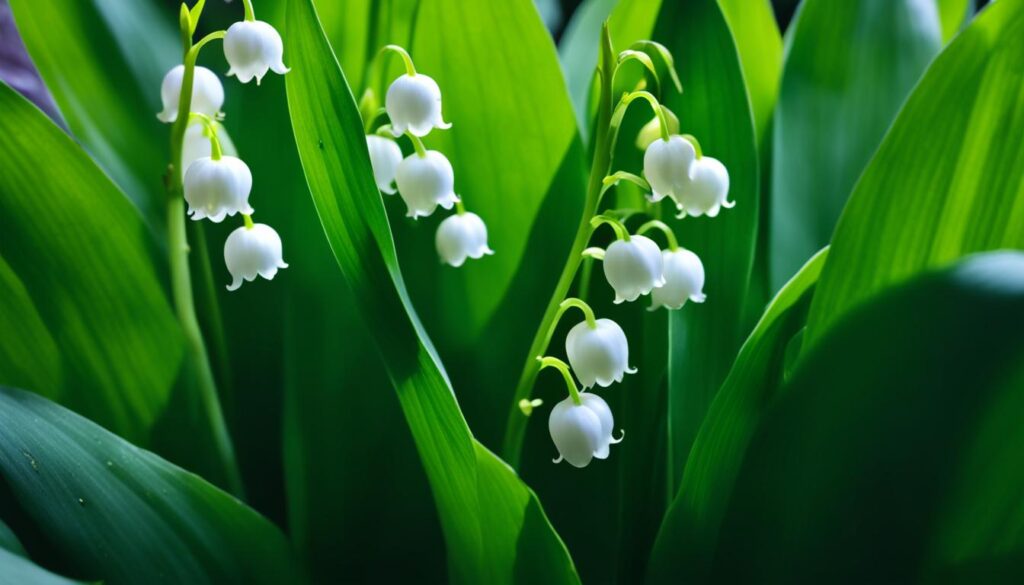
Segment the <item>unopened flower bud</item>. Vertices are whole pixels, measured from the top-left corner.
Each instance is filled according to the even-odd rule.
[[[219,79],[211,70],[197,65],[194,69],[192,96],[190,107],[190,112],[201,113],[212,118],[217,116],[224,102],[224,89]],[[161,97],[164,110],[156,115],[160,121],[166,123],[174,123],[177,119],[184,72],[184,65],[177,65],[170,70],[163,79],[161,86]]]
[[[401,149],[395,141],[377,135],[367,135],[367,143],[371,164],[377,185],[380,191],[387,194],[393,194],[397,191],[394,186],[395,178],[398,166],[403,159]]]
[[[655,242],[643,235],[634,235],[629,241],[617,240],[606,249],[603,266],[607,281],[617,294],[614,303],[618,304],[627,301],[634,301],[642,295],[647,294],[653,289],[664,285],[663,262],[660,250]]]
[[[283,62],[283,42],[278,32],[270,25],[262,21],[241,21],[231,25],[226,32],[223,40],[225,57],[230,67],[228,75],[237,77],[240,82],[247,83],[255,77],[258,85],[269,69],[279,74],[286,74],[289,70]]]
[[[207,157],[199,158],[189,166],[184,177],[184,197],[189,206],[188,213],[193,220],[209,219],[218,224],[227,216],[232,216],[238,213],[252,214],[253,210],[247,201],[252,187],[252,178],[250,170],[244,162],[234,156],[224,156],[217,160]]]
[[[253,281],[258,275],[268,280],[273,279],[279,269],[287,268],[288,264],[283,261],[281,239],[277,232],[269,226],[258,223],[237,228],[228,237],[225,243],[224,253],[225,263],[234,281],[226,287],[230,291],[238,290],[243,281]]]
[[[396,181],[399,192],[408,207],[407,217],[415,218],[431,215],[439,205],[445,209],[451,209],[458,199],[454,192],[454,171],[448,159],[438,151],[429,150],[422,156],[413,153],[399,163],[396,174]]]
[[[662,251],[665,281],[665,285],[652,291],[652,310],[662,307],[669,309],[679,309],[689,300],[698,303],[704,302],[705,296],[702,289],[705,281],[705,272],[701,261],[697,255],[691,251],[683,248]]]
[[[437,250],[443,262],[455,267],[461,266],[467,258],[477,259],[495,253],[487,246],[487,227],[478,215],[470,212],[465,212],[450,216],[441,222],[436,233],[436,244]]]
[[[603,387],[608,387],[614,382],[621,382],[625,373],[635,374],[636,370],[628,365],[629,352],[627,339],[623,330],[618,324],[608,318],[602,318],[595,321],[595,326],[591,327],[587,321],[583,321],[572,328],[566,338],[566,351],[569,363],[584,388],[590,388],[596,384]]]
[[[421,74],[410,75],[405,73],[393,81],[386,94],[385,103],[386,110],[390,119],[393,133],[396,137],[408,132],[418,137],[426,136],[433,128],[446,129],[452,125],[443,121],[441,106],[441,92],[436,82],[428,76]]]

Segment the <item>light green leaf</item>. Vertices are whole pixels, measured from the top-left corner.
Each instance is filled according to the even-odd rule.
[[[0,85],[0,228],[0,254],[23,287],[22,306],[31,299],[62,358],[63,386],[31,388],[49,396],[60,396],[63,403],[137,441],[147,437],[147,431],[164,406],[178,370],[182,352],[181,334],[152,265],[152,242],[138,214],[124,196],[74,142],[27,101],[5,85]],[[59,383],[59,374],[47,372],[32,375],[35,381]],[[16,330],[3,332],[3,345],[23,343]],[[53,359],[44,340],[38,365],[49,367]],[[25,372],[2,372],[0,378],[5,381],[25,376]],[[42,335],[36,322],[35,337]]]
[[[998,252],[970,258],[948,270],[928,274],[893,288],[849,313],[807,354],[759,424],[739,472],[722,527],[708,582],[785,581],[810,582],[1018,582],[1024,557],[1024,517],[1019,510],[1024,477],[1020,470],[1020,445],[1024,437],[1018,416],[1024,406],[1024,337],[1019,333],[1024,316],[1024,253]],[[675,581],[692,580],[677,572]]]
[[[557,223],[539,214],[578,132],[551,38],[530,0],[495,2],[464,2],[457,0],[421,0],[418,11],[411,52],[419,71],[434,78],[442,89],[444,118],[454,125],[450,130],[433,132],[424,139],[427,146],[445,153],[454,167],[456,192],[463,197],[467,209],[481,216],[487,225],[489,244],[496,254],[457,269],[435,269],[437,261],[433,248],[434,219],[412,226],[402,221],[403,229],[416,229],[420,236],[413,247],[399,247],[411,263],[431,265],[439,294],[431,298],[434,309],[429,323],[433,330],[448,322],[447,330],[438,332],[439,337],[457,339],[464,348],[473,346],[510,288],[521,265],[535,274],[547,274],[535,258],[525,256],[533,225],[548,225],[547,242],[562,244],[560,234],[550,233],[576,223],[577,217],[560,217]],[[583,200],[583,175],[573,187],[551,196]],[[569,242],[553,247],[549,255],[557,260],[556,274],[564,259],[556,250],[568,250]],[[425,286],[410,276],[412,291],[424,290]],[[547,301],[547,290],[537,305]]]
[[[455,582],[512,582],[527,568],[553,582],[576,582],[575,572],[566,551],[526,488],[511,471],[476,444],[462,416],[436,354],[429,342],[406,294],[382,201],[375,185],[356,104],[308,0],[289,2],[287,52],[292,55],[292,71],[286,78],[289,105],[296,141],[311,193],[332,250],[353,296],[353,303],[370,330],[403,409],[432,488],[447,543],[450,574]],[[501,506],[491,504],[498,494],[503,494]]]
[[[1019,136],[1024,135],[1024,78],[1019,40],[1024,34],[1024,9],[1020,2],[996,2],[979,15],[936,60],[913,93],[854,190],[833,237],[832,254],[811,309],[807,336],[808,344],[816,343],[843,313],[881,289],[911,277],[917,272],[948,263],[975,251],[1024,247],[1024,153]]]
[[[733,367],[711,405],[694,442],[679,489],[662,523],[651,559],[650,577],[653,582],[676,582],[683,575],[705,577],[714,557],[718,531],[751,439],[764,413],[775,397],[783,378],[782,363],[789,342],[804,326],[808,307],[816,284],[827,257],[827,248],[814,256],[778,293],[741,349]]]
[[[782,65],[782,40],[770,0],[719,0],[719,4],[732,32],[741,63],[755,123],[759,144],[766,140],[777,97]]]
[[[937,12],[933,3],[914,0],[860,0],[836,3],[826,0],[809,0],[803,4],[792,35],[773,124],[769,268],[772,291],[783,283],[807,258],[829,242],[837,219],[857,178],[876,149],[902,102],[942,44]]]
[[[0,548],[0,576],[2,582],[20,585],[73,585],[80,582],[70,580],[44,569],[27,558],[4,548]]]
[[[745,335],[742,316],[753,263],[759,210],[759,170],[755,130],[736,45],[719,5],[713,0],[663,3],[652,36],[673,52],[685,92],[668,91],[661,101],[680,118],[680,131],[698,137],[705,155],[719,159],[728,169],[731,183],[729,197],[737,205],[715,218],[704,217],[670,221],[682,245],[701,257],[707,277],[704,289],[708,300],[703,304],[687,304],[682,310],[669,312],[668,421],[670,494],[680,480],[692,441],[716,392],[726,376]]]
[[[63,374],[60,354],[56,344],[23,284],[7,263],[0,256],[0,331],[9,332],[0,339],[0,375],[5,383],[31,388],[53,400],[60,400],[63,388]]]
[[[938,7],[942,30],[942,37],[944,42],[948,42],[967,22],[973,14],[974,10],[974,0],[937,0]]]
[[[159,234],[165,231],[164,189],[161,182],[168,160],[168,133],[155,117],[161,106],[159,90],[163,74],[180,61],[180,46],[173,29],[167,26],[168,20],[151,2],[134,2],[127,6],[117,0],[11,0],[19,33],[70,130],[137,206],[150,229]]]
[[[109,583],[260,583],[275,584],[297,582],[288,544],[279,530],[242,503],[195,476],[146,451],[137,448],[95,424],[32,393],[0,387],[0,473],[29,519],[74,572]]]
[[[603,23],[610,15],[619,0],[586,0],[577,7],[565,29],[558,48],[560,60],[579,127],[585,140],[589,135],[590,118],[590,95],[598,59],[600,36]]]

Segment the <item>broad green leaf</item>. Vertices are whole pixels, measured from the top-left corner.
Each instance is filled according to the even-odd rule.
[[[619,0],[586,0],[578,6],[566,27],[558,47],[560,60],[579,127],[585,139],[589,136],[590,116],[590,97],[599,51],[600,36],[603,23],[610,15]]]
[[[31,388],[49,396],[60,396],[63,403],[137,441],[145,438],[152,422],[163,409],[176,376],[182,353],[180,330],[152,266],[152,243],[137,211],[77,144],[27,101],[5,85],[0,85],[0,220],[0,255],[24,288],[23,304],[30,298],[60,353],[62,377],[49,372],[34,375],[36,381],[64,382],[56,388]],[[18,331],[3,331],[4,344],[18,342]],[[1,372],[3,381],[25,374]],[[40,345],[41,356],[51,351]]]
[[[719,4],[731,30],[739,55],[753,114],[759,143],[766,140],[777,97],[782,65],[782,40],[770,0],[719,0]]]
[[[18,29],[34,62],[73,134],[131,199],[151,229],[161,235],[165,230],[165,192],[161,180],[167,164],[168,133],[154,116],[161,106],[159,90],[163,74],[180,61],[180,45],[174,30],[166,25],[177,13],[165,19],[151,2],[132,2],[130,6],[116,0],[12,0],[12,4]]]
[[[1024,247],[1024,153],[1019,136],[1024,135],[1024,78],[1019,40],[1024,34],[1024,9],[1020,2],[996,2],[979,15],[935,61],[902,110],[882,145],[859,181],[839,223],[832,244],[832,254],[811,309],[807,336],[809,346],[822,337],[832,322],[882,288],[899,282],[925,269],[941,266],[974,251]]]
[[[1018,416],[1024,406],[1024,338],[1019,334],[1024,316],[1024,255],[1013,251],[974,256],[948,270],[927,274],[885,292],[846,315],[804,358],[758,426],[737,478],[708,582],[782,581],[815,582],[1016,582],[1021,579],[1024,554],[1024,521],[1019,508],[1024,479],[1019,467],[1022,430]]]
[[[424,139],[428,147],[444,152],[454,166],[456,192],[463,197],[467,209],[477,213],[488,225],[489,244],[496,254],[457,269],[439,268],[432,244],[435,218],[412,225],[406,220],[401,227],[420,232],[415,247],[400,247],[404,258],[430,266],[439,294],[422,299],[432,301],[432,313],[429,323],[433,331],[447,322],[448,330],[439,334],[459,340],[463,346],[472,347],[501,302],[521,266],[533,268],[536,274],[546,274],[537,258],[525,256],[533,225],[548,225],[547,242],[562,244],[558,230],[572,230],[577,217],[543,218],[539,214],[578,132],[552,41],[530,0],[495,2],[462,2],[458,0],[421,0],[418,10],[411,52],[419,71],[434,78],[442,89],[444,117],[454,125],[450,130],[435,131]],[[551,196],[583,199],[583,178],[575,185]],[[549,253],[557,263],[553,270],[556,274],[564,261],[559,253]],[[411,290],[421,290],[424,285],[411,279]],[[552,246],[552,250],[568,250],[568,244]],[[539,312],[548,294],[537,301]]]
[[[551,582],[576,582],[576,575],[567,553],[534,499],[512,471],[476,444],[460,412],[446,376],[406,294],[384,207],[373,178],[356,104],[309,1],[297,0],[289,3],[286,53],[291,54],[293,71],[286,77],[289,106],[296,140],[309,188],[332,250],[353,297],[353,303],[371,333],[402,406],[433,491],[446,540],[451,578],[457,582],[512,582],[527,569]],[[492,503],[497,494],[504,494],[502,506]]]
[[[681,132],[696,135],[705,155],[720,159],[730,172],[730,200],[737,202],[735,208],[726,210],[717,218],[704,217],[670,221],[682,245],[701,257],[707,277],[704,289],[708,300],[703,304],[688,303],[682,310],[669,312],[668,418],[670,494],[680,480],[690,447],[712,399],[726,376],[745,335],[742,316],[753,263],[759,211],[759,171],[755,129],[736,46],[719,4],[712,0],[688,2],[663,2],[652,37],[673,52],[684,89],[682,95],[672,90],[663,95],[663,103],[679,116]]]
[[[0,370],[4,382],[34,389],[51,399],[60,400],[63,388],[63,376],[61,360],[58,348],[24,285],[8,264],[0,256],[0,331],[8,332],[0,338]]]
[[[34,527],[42,532],[69,568],[82,576],[110,583],[297,583],[288,544],[279,530],[242,503],[195,476],[146,451],[140,449],[74,413],[32,393],[0,387],[0,474]]]
[[[681,485],[662,523],[651,559],[650,576],[653,582],[677,582],[681,574],[705,577],[714,557],[718,531],[751,439],[766,409],[772,402],[783,379],[782,363],[789,342],[805,324],[807,310],[816,284],[827,257],[827,249],[818,253],[778,293],[741,349],[733,367],[711,405],[696,438],[684,472]]]
[[[944,42],[948,42],[962,28],[972,15],[974,10],[974,0],[936,0],[938,8],[942,31],[942,37]]]
[[[327,36],[336,50],[340,64],[353,87],[360,88],[369,62],[373,57],[372,31],[373,21],[380,13],[382,1],[378,0],[317,0],[316,5],[321,23]]]
[[[787,55],[773,126],[769,268],[771,289],[777,289],[814,252],[829,243],[835,224],[854,184],[877,147],[897,111],[941,45],[941,31],[934,2],[913,0],[854,0],[838,3],[825,0],[807,0],[800,9]]]
[[[0,519],[0,582],[21,585],[71,585],[77,582],[63,578],[41,567],[30,560],[19,540],[5,523]]]

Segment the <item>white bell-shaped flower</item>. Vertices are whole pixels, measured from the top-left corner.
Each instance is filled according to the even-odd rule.
[[[662,251],[665,281],[665,285],[652,291],[652,311],[662,306],[668,309],[679,309],[689,300],[701,304],[706,298],[703,290],[705,275],[703,264],[697,255],[691,251],[683,248]]]
[[[248,199],[252,185],[252,175],[246,164],[238,158],[231,156],[224,156],[218,160],[208,157],[198,158],[188,167],[184,179],[184,197],[189,206],[188,212],[193,220],[209,219],[218,224],[227,216],[232,216],[238,213],[252,214],[253,210],[249,204]]]
[[[644,159],[644,174],[652,190],[651,201],[656,202],[667,196],[678,202],[683,191],[689,184],[696,155],[695,146],[681,136],[675,135],[670,137],[667,141],[659,139],[650,143],[645,152]]]
[[[606,249],[603,265],[604,271],[607,281],[617,294],[614,303],[618,304],[627,301],[633,301],[654,289],[664,285],[663,262],[661,252],[656,243],[645,236],[635,234],[629,241],[617,240]]]
[[[377,185],[380,191],[387,194],[393,194],[397,191],[394,186],[397,169],[403,158],[401,149],[395,141],[377,135],[367,135],[367,143],[371,164]]]
[[[192,97],[189,111],[204,114],[212,118],[217,116],[224,102],[224,90],[220,80],[212,71],[204,67],[196,66],[194,70]],[[166,74],[161,85],[161,97],[164,110],[156,115],[160,121],[166,123],[173,123],[177,119],[181,90],[184,74],[184,65],[177,65]]]
[[[635,374],[636,370],[628,365],[629,352],[627,339],[623,330],[618,324],[608,318],[602,318],[595,321],[595,326],[591,327],[587,321],[583,321],[572,328],[566,338],[566,351],[569,363],[584,388],[590,388],[596,384],[606,388],[615,382],[621,382],[625,373]]]
[[[602,459],[609,457],[610,445],[620,441],[612,438],[613,419],[608,405],[598,396],[587,393],[581,393],[581,404],[575,404],[571,396],[554,405],[549,418],[549,433],[560,455],[556,462],[563,459],[573,466],[579,468],[586,467],[595,457]]]
[[[476,214],[469,212],[464,212],[450,216],[441,222],[438,228],[435,241],[437,250],[443,262],[455,267],[461,266],[467,258],[477,259],[494,253],[487,244],[487,228],[481,218]]]
[[[422,156],[414,153],[399,163],[396,174],[396,181],[399,192],[408,207],[407,216],[414,219],[431,215],[439,205],[445,209],[451,209],[458,199],[454,192],[454,171],[448,159],[439,151],[429,150]]]
[[[735,202],[727,200],[729,188],[729,176],[726,167],[718,160],[708,156],[704,156],[694,161],[691,170],[691,178],[682,191],[675,197],[681,216],[686,215],[698,217],[704,214],[712,218],[717,216],[721,208],[730,208],[734,206]]]
[[[273,279],[279,269],[287,268],[288,264],[283,261],[281,239],[277,232],[269,226],[258,223],[237,228],[228,237],[225,243],[224,256],[227,268],[234,281],[226,287],[230,291],[238,290],[243,281],[253,281],[258,275],[268,280]]]
[[[223,40],[225,57],[230,67],[228,75],[237,77],[240,82],[247,83],[255,77],[258,85],[269,69],[279,74],[285,74],[290,70],[283,62],[283,43],[280,35],[272,26],[262,21],[241,21],[231,25],[226,32]]]
[[[440,88],[434,80],[428,76],[421,74],[410,75],[404,74],[393,81],[388,89],[385,100],[385,107],[391,122],[392,132],[396,137],[408,132],[418,137],[426,136],[433,128],[446,129],[452,126],[444,121],[442,117]]]

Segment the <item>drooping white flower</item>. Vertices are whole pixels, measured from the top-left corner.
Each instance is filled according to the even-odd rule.
[[[211,70],[197,65],[194,70],[192,97],[190,108],[190,112],[200,113],[212,117],[216,117],[224,103],[224,89],[218,77]],[[177,119],[181,90],[184,74],[184,65],[177,65],[170,70],[163,79],[161,86],[161,97],[164,109],[156,115],[160,121],[166,123],[173,123]]]
[[[240,82],[247,83],[255,77],[258,85],[269,69],[279,74],[285,74],[290,70],[283,62],[283,42],[278,32],[270,25],[262,21],[240,21],[231,25],[226,32],[223,40],[225,57],[230,67],[228,75],[237,77]]]
[[[619,441],[612,438],[613,419],[609,408],[602,398],[588,393],[582,393],[580,397],[582,403],[578,405],[573,402],[572,397],[568,397],[554,406],[549,417],[549,433],[560,455],[556,462],[563,459],[573,466],[579,468],[586,467],[594,457],[601,459],[607,458],[610,445]]]
[[[277,232],[268,225],[257,223],[250,226],[239,227],[230,234],[225,242],[224,255],[226,266],[234,281],[226,287],[230,291],[238,290],[243,281],[253,281],[258,275],[268,280],[273,279],[279,269],[287,268],[288,264],[283,261],[281,239]]]
[[[569,363],[584,388],[590,388],[596,384],[603,387],[608,387],[614,382],[621,382],[625,373],[635,374],[636,370],[628,365],[628,343],[624,332],[618,324],[607,318],[596,319],[593,329],[586,320],[574,326],[567,335],[565,344]]]
[[[697,255],[691,251],[683,248],[662,251],[665,280],[665,285],[659,288],[654,289],[651,294],[652,302],[651,311],[663,306],[668,309],[679,309],[689,300],[701,304],[706,298],[703,289],[705,278],[704,268],[701,261]]]
[[[659,139],[650,143],[645,152],[644,159],[644,174],[652,190],[651,201],[656,202],[667,196],[678,202],[683,191],[689,183],[692,173],[692,167],[696,157],[696,152],[694,146],[682,136],[674,135],[667,141]]]
[[[736,202],[727,200],[729,188],[729,176],[726,167],[718,160],[708,156],[704,156],[694,161],[690,172],[691,178],[682,191],[675,197],[681,215],[716,217],[721,208],[732,208]]]
[[[455,267],[461,266],[467,258],[477,259],[494,253],[487,244],[487,228],[481,218],[476,214],[468,212],[450,216],[441,222],[438,228],[435,241],[437,250],[443,262]]]
[[[252,185],[252,175],[246,164],[238,158],[231,156],[224,156],[217,160],[207,157],[197,159],[188,167],[184,179],[184,197],[189,206],[188,212],[193,220],[209,219],[218,224],[227,216],[232,216],[237,213],[252,214],[253,210],[249,204],[248,199]]]
[[[428,76],[421,74],[410,75],[404,74],[393,81],[386,94],[385,103],[386,110],[390,119],[393,133],[396,137],[408,132],[418,137],[426,136],[433,128],[446,129],[452,125],[443,121],[442,116],[440,88],[434,80]]]
[[[654,289],[664,285],[663,262],[660,250],[655,242],[643,235],[633,235],[629,241],[617,240],[606,249],[603,265],[604,271],[607,281],[617,294],[614,303],[618,304],[627,301],[633,301]]]
[[[445,209],[451,209],[458,199],[454,192],[454,172],[450,162],[442,153],[430,149],[422,157],[415,153],[407,157],[399,163],[396,174],[396,181],[399,192],[408,207],[407,216],[414,219],[431,215],[439,205]]]
[[[367,135],[367,142],[372,168],[378,188],[384,193],[393,195],[396,191],[394,186],[395,178],[398,166],[402,160],[402,151],[395,141],[376,135]]]
[[[182,178],[192,162],[200,158],[212,156],[212,146],[209,138],[205,133],[203,121],[196,120],[190,123],[186,128],[183,141],[181,170],[182,168]],[[223,155],[237,156],[237,150],[225,127],[217,121],[213,121]]]

